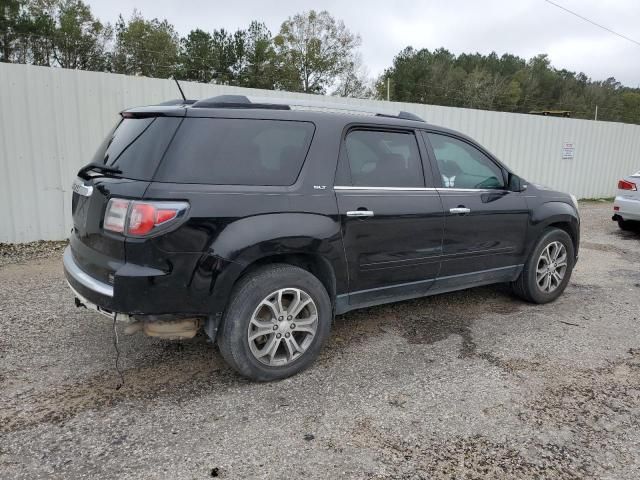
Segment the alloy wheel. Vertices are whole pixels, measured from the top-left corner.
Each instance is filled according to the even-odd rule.
[[[558,241],[554,241],[547,245],[543,250],[538,260],[536,270],[536,281],[539,289],[543,292],[550,293],[556,290],[562,282],[566,274],[568,265],[567,260],[567,250],[564,244]]]
[[[315,303],[308,293],[300,289],[294,288],[283,288],[272,293],[263,299],[253,313],[247,332],[249,345],[251,352],[258,361],[269,366],[282,366],[290,364],[302,356],[312,343],[318,329],[318,311]]]

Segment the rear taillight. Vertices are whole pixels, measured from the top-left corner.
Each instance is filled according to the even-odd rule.
[[[620,180],[618,183],[618,189],[623,190],[628,190],[637,191],[637,187],[635,183],[625,180]]]
[[[129,200],[117,199],[111,199],[107,206],[104,219],[104,229],[120,233],[124,232],[126,219],[129,206],[131,202]]]
[[[110,231],[136,237],[146,236],[170,229],[186,216],[189,206],[188,202],[142,201],[135,201],[115,198],[110,200],[105,211],[104,224],[104,229]]]

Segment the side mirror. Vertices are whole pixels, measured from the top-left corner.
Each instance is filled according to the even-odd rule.
[[[510,173],[509,176],[508,186],[508,190],[515,192],[522,192],[526,190],[527,186],[526,182],[518,176],[514,174]]]

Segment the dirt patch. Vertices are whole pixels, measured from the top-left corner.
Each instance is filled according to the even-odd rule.
[[[609,272],[610,276],[618,278],[621,277],[628,278],[632,281],[637,283],[640,282],[640,271],[636,270],[628,269],[616,269],[618,270],[613,270]]]
[[[581,248],[593,250],[610,253],[615,253],[622,256],[629,256],[633,255],[633,252],[615,245],[610,244],[606,244],[591,242],[581,242],[580,246]]]
[[[540,426],[550,426],[558,428],[567,426],[579,433],[582,440],[591,443],[604,435],[610,438],[617,433],[640,427],[640,419],[636,413],[640,404],[640,350],[632,349],[629,353],[629,358],[612,364],[604,368],[593,370],[583,370],[571,372],[571,379],[560,384],[549,386],[544,392],[525,408],[520,417],[523,421]]]
[[[37,241],[28,243],[14,244],[0,243],[0,267],[10,264],[21,263],[40,258],[47,258],[56,255],[60,255],[69,242],[66,241]]]
[[[115,370],[105,371],[79,382],[59,386],[52,389],[45,394],[26,392],[9,398],[0,411],[0,433],[13,432],[44,423],[60,424],[84,411],[110,408],[124,401],[149,401],[158,397],[169,396],[177,401],[211,390],[214,383],[217,389],[231,381],[237,384],[238,378],[227,368],[217,366],[204,352],[213,352],[213,347],[204,344],[200,353],[182,351],[181,344],[167,344],[167,350],[171,350],[163,362],[143,367],[135,367],[124,371],[125,384],[118,390],[119,378]]]
[[[498,443],[490,441],[487,437],[479,435],[465,438],[458,436],[452,439],[419,436],[412,438],[402,438],[398,435],[375,427],[372,420],[367,419],[358,423],[353,435],[354,440],[359,447],[372,450],[383,467],[379,471],[371,472],[366,478],[380,479],[485,478],[509,479],[516,478],[575,478],[589,473],[589,469],[583,458],[574,450],[551,443],[540,445],[530,444]],[[530,459],[532,449],[540,460]]]

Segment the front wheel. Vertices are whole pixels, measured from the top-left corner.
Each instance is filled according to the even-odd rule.
[[[563,229],[551,228],[546,230],[538,241],[527,261],[520,276],[513,284],[513,291],[522,298],[533,303],[543,304],[553,301],[559,297],[565,289],[569,281],[575,262],[575,251],[571,237]]]
[[[227,363],[241,374],[254,380],[267,381],[285,378],[295,374],[308,367],[317,357],[322,345],[329,334],[332,316],[332,306],[326,290],[321,282],[314,276],[301,268],[284,264],[272,264],[258,269],[244,277],[235,288],[218,337],[219,348]]]

